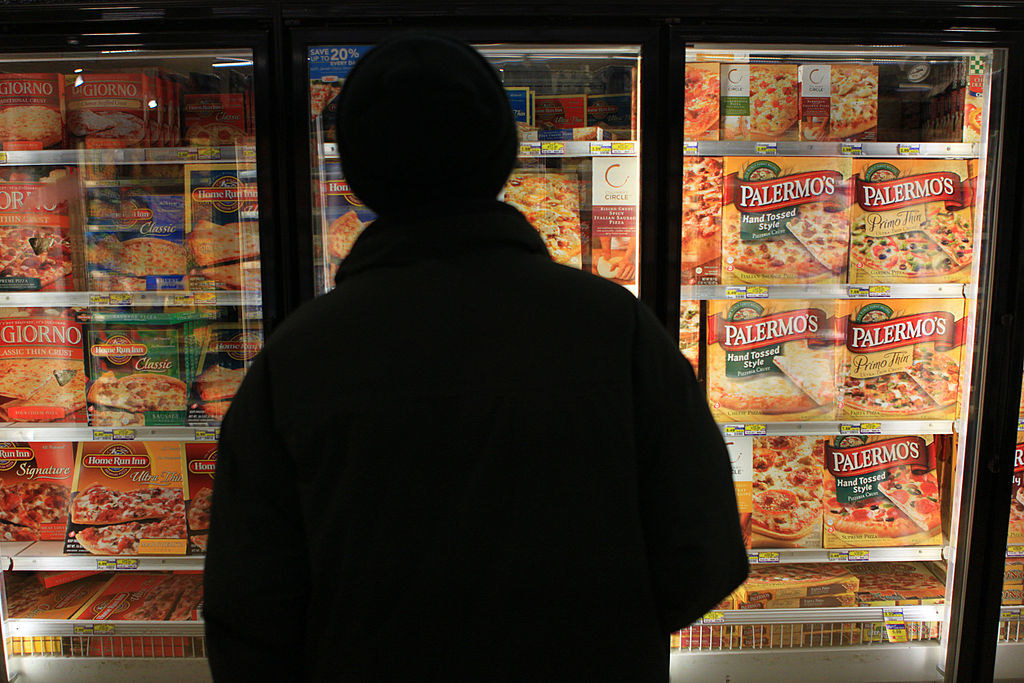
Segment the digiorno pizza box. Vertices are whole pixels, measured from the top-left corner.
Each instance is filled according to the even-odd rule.
[[[120,148],[145,146],[148,140],[148,123],[150,115],[149,100],[150,88],[147,75],[142,72],[121,72],[117,73],[80,73],[70,77],[67,90],[68,128],[72,144],[89,148]]]
[[[6,442],[0,444],[0,540],[13,541],[62,540],[65,534],[70,496],[74,473],[74,444],[67,442]]]
[[[893,299],[882,301],[849,300],[840,304],[840,325],[844,341],[840,366],[840,418],[902,419],[956,419],[960,398],[961,359],[967,326],[964,301],[955,299],[933,299],[903,300]]]
[[[724,167],[722,235],[722,283],[728,284],[838,283],[845,282],[849,247],[849,181],[853,166],[849,158],[801,157],[726,157]]]
[[[822,496],[822,473],[824,462],[824,441],[821,437],[797,436],[751,437],[753,451],[752,500],[752,546],[756,548],[821,548]]]
[[[716,62],[687,62],[685,66],[685,88],[684,92],[685,106],[684,134],[686,140],[719,140],[719,132],[720,63]]]
[[[64,76],[56,73],[0,73],[0,147],[4,150],[36,150],[63,147],[65,140],[65,121]]]
[[[708,400],[713,414],[720,421],[759,421],[830,420],[835,413],[834,303],[825,301],[767,300],[709,301],[706,334]]]
[[[172,442],[84,442],[79,444],[64,553],[75,555],[182,555],[186,553],[187,539],[185,504],[187,493],[183,452],[180,444]]]
[[[189,574],[146,572],[129,573],[119,573],[96,594],[78,613],[74,618],[79,620],[154,621],[181,621],[195,619],[194,608],[202,599],[202,574]]]
[[[681,255],[681,284],[718,284],[721,280],[721,257],[723,182],[723,159],[719,157],[697,156],[685,156],[683,160]]]
[[[184,444],[187,479],[188,500],[186,504],[190,554],[205,554],[207,547],[207,536],[210,524],[210,517],[217,453],[217,444],[197,442]]]
[[[78,319],[79,310],[70,308],[22,308],[18,309],[0,309],[0,401],[0,416],[9,421],[22,422],[85,422],[85,396],[86,380],[83,343],[83,325]]]
[[[197,328],[191,338],[198,342],[199,352],[195,359],[187,419],[188,425],[203,426],[217,426],[223,418],[248,369],[256,355],[262,350],[264,339],[262,326],[259,322],[241,321],[230,323],[214,323]]]
[[[940,450],[951,448],[949,435],[903,436],[875,436],[845,435],[831,438],[826,444],[824,481],[825,499],[823,539],[825,548],[940,545],[943,539],[941,501],[935,470]]]
[[[856,283],[919,282],[970,282],[974,240],[972,207],[975,193],[975,183],[969,175],[968,162],[960,160],[903,159],[855,159],[854,163],[855,187],[851,218],[849,282]]]
[[[720,68],[722,139],[733,140],[785,141],[799,139],[799,109],[798,64],[722,64]]]
[[[746,593],[746,602],[750,602],[831,595],[859,591],[859,579],[840,564],[809,563],[803,564],[754,565],[750,568],[750,574],[743,586]]]

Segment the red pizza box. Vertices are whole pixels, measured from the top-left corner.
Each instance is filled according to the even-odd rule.
[[[149,79],[145,73],[140,71],[117,73],[81,73],[76,75],[69,85],[67,92],[68,128],[72,145],[90,148],[120,148],[145,146],[148,140],[150,114],[149,99],[150,90]]]
[[[84,620],[151,621],[188,620],[194,607],[202,598],[202,577],[195,575],[181,575],[153,572],[119,573],[75,615],[75,619]]]
[[[102,574],[102,572],[96,571],[41,571],[36,573],[36,577],[44,587],[51,588],[67,583],[91,576]]]
[[[69,308],[54,309],[23,308],[0,310],[0,402],[0,418],[16,422],[85,422],[85,392],[86,382],[82,325],[77,318],[79,311]]]
[[[1017,544],[1024,543],[1024,432],[1018,431],[1014,459],[1014,467],[1012,477],[1011,499],[1010,504],[1010,513],[1007,542],[1011,544]],[[1020,571],[1022,560],[1007,560],[1007,569],[1015,568],[1016,571]]]
[[[242,320],[232,323],[215,323],[195,328],[191,337],[197,342],[199,353],[194,359],[187,417],[187,424],[197,426],[215,426],[220,424],[251,362],[263,347],[263,330],[260,322]]]
[[[535,115],[535,124],[538,129],[562,129],[583,128],[587,126],[587,95],[583,94],[573,95],[536,95],[534,99]]]
[[[20,442],[16,443],[0,443],[0,541],[61,540],[65,537],[69,502],[74,473],[74,444],[67,442],[52,443],[44,442]]]
[[[941,545],[943,539],[941,506],[935,469],[939,451],[951,447],[948,435],[882,436],[845,435],[831,438],[826,442],[824,482],[825,499],[823,543],[825,548]]]
[[[65,139],[64,76],[56,73],[0,73],[0,148],[7,150],[35,150],[64,147]]]
[[[844,592],[823,596],[786,598],[760,601],[749,601],[738,603],[736,609],[746,610],[755,609],[781,609],[804,608],[848,607],[857,605],[857,598],[854,592]]]
[[[185,512],[184,458],[180,444],[169,442],[91,442],[79,444],[64,553],[76,555],[182,555],[186,553],[187,539]]]
[[[217,443],[185,443],[184,447],[188,486],[187,517],[189,537],[189,554],[205,554],[207,537],[210,521],[210,507],[212,499],[217,452]]]
[[[688,62],[685,67],[685,84],[684,97],[685,109],[684,132],[685,140],[719,140],[719,128],[720,64],[716,62]]]
[[[31,607],[19,613],[18,617],[28,619],[55,619],[62,620],[71,619],[111,581],[111,577],[95,571],[92,576],[60,584],[52,588],[45,588]]]
[[[685,156],[683,160],[683,197],[681,247],[681,284],[718,284],[721,280],[721,251],[724,178],[722,157]]]
[[[751,437],[753,453],[751,506],[752,514],[752,546],[756,548],[821,548],[822,504],[822,473],[824,462],[824,440],[816,437],[798,436],[777,436],[773,437]]]

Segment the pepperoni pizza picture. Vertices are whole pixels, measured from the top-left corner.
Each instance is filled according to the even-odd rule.
[[[824,453],[824,442],[818,438],[795,436],[754,437],[753,472],[753,505],[752,522],[754,547],[820,547],[820,527],[822,516],[822,468]]]
[[[716,62],[712,63],[688,63],[685,68],[685,113],[684,132],[686,140],[718,140],[720,77],[720,65]]]

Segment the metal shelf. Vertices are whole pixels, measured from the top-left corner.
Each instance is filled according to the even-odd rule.
[[[752,564],[824,563],[822,562],[842,563],[924,561],[941,561],[944,556],[944,547],[940,546],[860,548],[834,549],[812,548],[780,549],[764,548],[747,550],[748,560]]]
[[[699,299],[711,300],[734,299],[805,299],[820,300],[851,299],[926,299],[941,298],[960,299],[967,298],[967,290],[970,285],[962,283],[922,284],[899,283],[895,284],[800,284],[778,285],[684,285],[679,289],[682,300]]]
[[[121,571],[129,570],[150,571],[198,571],[203,569],[206,556],[116,556],[62,555],[63,541],[39,541],[33,543],[3,544],[0,548],[0,561],[5,569],[20,571]]]
[[[883,610],[901,610],[906,622],[934,622],[943,620],[945,605],[916,605],[890,608],[874,607],[845,607],[823,608],[725,610],[713,613],[720,616],[712,618],[706,616],[693,625],[773,624],[807,624],[883,622]]]
[[[167,291],[135,292],[102,292],[84,291],[80,292],[0,292],[0,305],[32,307],[105,307],[144,306],[214,306],[223,307],[258,306],[262,305],[262,293],[255,291],[221,291],[199,292]]]
[[[5,621],[5,636],[67,636],[84,635],[153,636],[204,636],[203,621],[153,621],[74,620],[13,619]]]
[[[602,156],[617,157],[639,157],[639,146],[638,141],[612,140],[604,141],[549,141],[521,142],[519,146],[519,158],[572,157],[598,157]],[[335,143],[324,143],[322,149],[323,158],[327,161],[338,161],[337,147]]]
[[[161,426],[126,428],[89,427],[83,424],[64,424],[42,423],[38,424],[18,423],[8,423],[0,426],[0,440],[13,441],[49,441],[53,442],[74,441],[216,441],[219,437],[219,426],[200,427],[188,426]]]
[[[756,423],[721,422],[718,426],[725,436],[811,435],[815,436],[842,435],[871,435],[946,434],[954,433],[955,422],[946,420],[888,420],[871,422],[835,421],[778,422]]]
[[[790,141],[768,142],[744,141],[685,141],[684,154],[688,156],[756,156],[769,155],[792,156],[857,157],[874,157],[941,158],[945,159],[978,158],[980,153],[980,143],[950,143],[862,142],[806,142]]]
[[[255,146],[230,146],[226,147],[178,147],[156,148],[40,150],[0,152],[0,165],[99,165],[112,164],[116,165],[163,164],[179,164],[199,161],[256,162]]]

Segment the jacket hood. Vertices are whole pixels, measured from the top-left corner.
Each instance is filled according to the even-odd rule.
[[[419,205],[436,203],[440,199],[493,199],[498,195],[516,161],[518,137],[508,98],[495,70],[475,49],[459,41],[440,35],[412,33],[392,38],[374,47],[358,62],[344,84],[339,103],[337,140],[345,177],[357,197],[378,214],[409,213]]]

